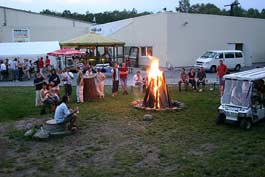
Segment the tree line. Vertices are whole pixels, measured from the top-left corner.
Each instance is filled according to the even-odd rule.
[[[76,12],[73,13],[69,10],[65,10],[61,13],[62,12],[51,11],[48,9],[42,11],[39,13],[43,14],[55,16],[64,17],[79,20],[90,22],[93,23],[95,19],[97,24],[102,24],[115,21],[141,16],[150,14],[153,12],[144,12],[138,13],[136,9],[133,8],[132,10],[128,10],[124,9],[123,11],[113,10],[115,11],[109,11],[98,13],[90,13],[88,10],[85,14],[81,14]]]
[[[48,9],[43,10],[39,13],[43,14],[62,17],[85,21],[93,23],[94,22],[98,24],[102,24],[106,23],[125,19],[132,18],[144,15],[152,14],[154,12],[149,12],[147,11],[139,13],[136,9],[133,8],[132,10],[127,10],[125,9],[121,11],[116,10],[112,11],[108,11],[97,13],[92,13],[88,11],[84,14],[76,13],[78,12],[72,12],[69,10],[65,10],[61,12],[52,11]],[[205,3],[191,5],[189,0],[180,0],[177,7],[176,6],[176,11],[186,13],[208,14],[229,16],[229,15],[233,14],[233,16],[246,17],[257,18],[261,18],[265,19],[265,8],[260,11],[258,9],[250,8],[247,10],[239,6],[236,6],[230,9],[221,9],[216,6],[216,5],[209,3],[203,4]],[[231,4],[239,4],[238,0],[236,0]]]

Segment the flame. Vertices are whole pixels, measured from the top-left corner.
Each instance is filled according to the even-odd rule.
[[[155,102],[154,107],[156,109],[160,109],[160,88],[162,85],[163,77],[163,73],[159,68],[159,59],[153,57],[149,57],[151,58],[150,70],[149,68],[148,75],[148,85],[153,86],[152,92],[153,92]],[[153,82],[152,83],[152,84],[149,83]]]

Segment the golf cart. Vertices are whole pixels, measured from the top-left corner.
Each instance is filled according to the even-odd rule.
[[[226,75],[224,77],[225,81],[225,85],[224,92],[221,98],[221,104],[218,109],[218,114],[216,118],[216,123],[221,124],[225,122],[238,122],[241,128],[245,130],[249,130],[252,126],[252,124],[257,122],[265,117],[265,87],[264,83],[265,79],[265,68],[258,68],[242,72]]]

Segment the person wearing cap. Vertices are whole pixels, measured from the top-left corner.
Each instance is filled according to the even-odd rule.
[[[219,60],[219,64],[220,63],[218,67],[217,68],[217,75],[219,79],[219,85],[222,85],[223,80],[223,76],[227,73],[227,67],[223,62],[223,60]]]

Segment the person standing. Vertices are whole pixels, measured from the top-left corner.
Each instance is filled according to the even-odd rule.
[[[42,85],[45,81],[44,77],[42,77],[42,76],[38,71],[35,76],[34,82],[36,95],[35,100],[35,106],[37,107],[42,105],[42,104],[40,93],[41,88],[42,90]]]
[[[49,62],[51,62],[48,56],[46,56],[45,64],[46,70],[49,74],[50,71],[51,69],[51,63]]]
[[[69,70],[64,70],[62,74],[63,79],[62,79],[64,84],[65,94],[66,95],[70,97],[72,93],[72,82],[74,77],[72,72],[68,71]]]
[[[23,73],[24,75],[23,70],[23,61],[22,63],[19,59],[18,61],[18,65],[17,63],[18,69],[18,79],[19,81],[23,81]]]
[[[113,83],[112,92],[112,96],[116,96],[118,92],[119,82],[119,71],[118,64],[116,63],[114,63],[114,66],[112,70],[112,79]]]
[[[13,73],[14,71],[14,75],[13,78],[14,76],[14,81],[17,81],[19,77],[18,65],[18,61],[16,57],[13,61],[12,65]]]
[[[219,86],[221,86],[223,82],[223,77],[227,72],[227,67],[223,62],[223,60],[219,60],[219,66],[217,68],[217,75],[219,79]]]
[[[24,62],[23,71],[28,80],[30,80],[30,64],[28,59],[24,59]]]
[[[44,64],[42,56],[40,59],[39,57],[38,66],[39,70],[42,75],[43,75],[43,72]]]
[[[96,80],[96,84],[97,82],[96,87],[97,85],[97,90],[99,98],[104,98],[104,81],[106,77],[105,76],[101,71],[101,69],[97,69]]]
[[[83,81],[83,74],[79,66],[77,68],[77,76],[76,85],[76,89],[77,103],[82,103],[84,102],[83,95],[83,90],[84,86]]]
[[[59,85],[60,83],[60,79],[58,75],[56,74],[56,70],[54,69],[51,70],[51,75],[49,79],[49,83],[52,87],[52,90],[57,93],[57,94],[60,98],[60,89]]]
[[[126,67],[126,63],[122,63],[122,67],[120,69],[120,77],[121,85],[123,89],[123,95],[128,95],[127,88],[127,82],[128,72],[128,68]]]
[[[1,80],[5,80],[6,78],[7,68],[5,63],[3,62],[5,61],[1,61],[0,69],[1,73]]]

